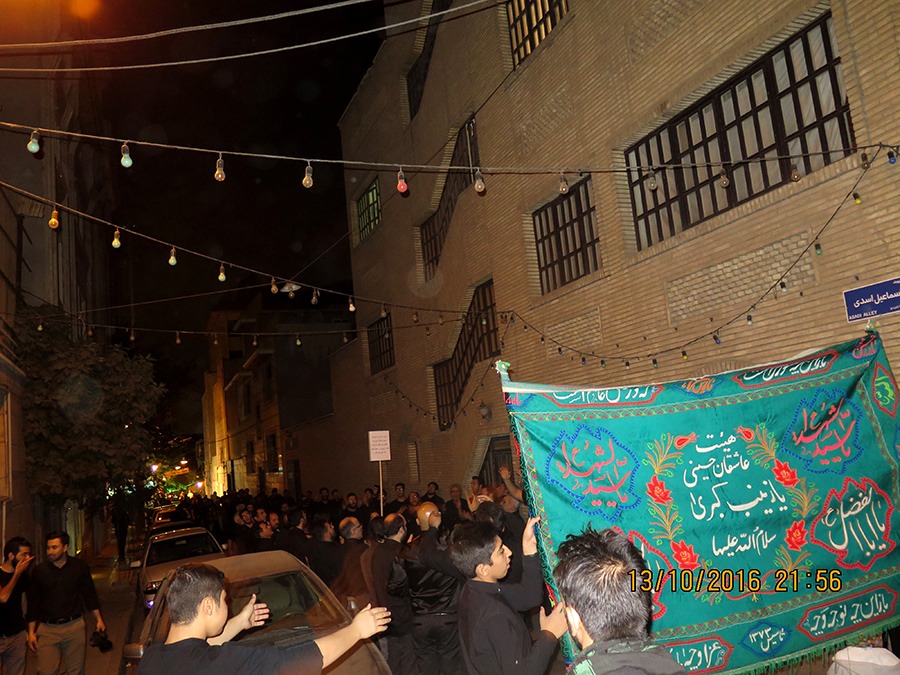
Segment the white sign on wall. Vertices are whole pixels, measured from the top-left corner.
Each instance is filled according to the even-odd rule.
[[[370,461],[390,461],[391,457],[390,444],[390,432],[387,430],[380,430],[378,431],[368,431],[369,443]]]

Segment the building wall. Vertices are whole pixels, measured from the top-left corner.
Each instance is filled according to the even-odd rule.
[[[407,406],[407,398],[428,411],[436,411],[431,365],[450,356],[459,333],[459,321],[435,322],[467,308],[473,287],[492,277],[498,311],[515,312],[534,328],[527,332],[520,321],[505,331],[502,354],[514,380],[612,386],[682,379],[779,359],[861,335],[864,322],[847,324],[840,291],[896,276],[900,217],[896,211],[898,167],[888,165],[883,151],[858,188],[864,202],[845,204],[820,238],[822,254],[806,253],[786,278],[787,293],[777,291],[752,308],[752,326],[742,314],[811,242],[861,174],[857,153],[784,185],[645,250],[637,251],[630,200],[621,173],[592,173],[602,269],[545,295],[540,292],[531,212],[558,196],[556,175],[513,173],[486,176],[486,194],[468,190],[459,197],[436,277],[425,283],[417,228],[436,207],[444,181],[440,174],[404,169],[410,192],[402,198],[395,190],[396,171],[346,170],[355,293],[374,302],[357,302],[357,322],[362,329],[377,319],[383,301],[392,315],[395,366],[371,376],[365,338],[332,359],[335,415],[317,431],[342,439],[341,475],[328,470],[334,463],[308,447],[300,448],[307,487],[363,488],[370,472],[360,458],[365,429],[390,428],[394,447],[403,448],[386,467],[390,481],[418,476],[412,483],[464,481],[480,465],[487,438],[509,432],[498,380],[484,361],[473,368],[463,401],[486,401],[496,414],[484,421],[472,405],[453,430],[440,431],[435,420]],[[531,55],[513,71],[504,6],[440,25],[420,111],[410,122],[404,77],[422,45],[424,32],[390,35],[340,122],[345,159],[413,165],[448,161],[457,129],[474,111],[482,166],[561,167],[593,167],[624,167],[623,150],[804,26],[829,6],[808,0],[744,2],[737,0],[621,3],[569,0],[570,12]],[[900,142],[900,64],[895,39],[898,14],[893,4],[849,0],[830,3],[857,145]],[[378,175],[384,216],[375,231],[361,243],[355,227],[355,201]],[[900,314],[878,320],[889,358],[900,364]],[[385,8],[387,24],[415,16],[419,2]],[[682,346],[736,316],[740,318],[721,332],[721,345],[706,336],[687,347],[689,360],[681,359]],[[583,366],[578,352],[606,356],[606,369],[593,357]],[[551,339],[541,344],[540,333],[573,348],[559,355]],[[397,305],[419,308],[419,323]],[[418,466],[406,447],[417,443]],[[656,370],[647,354],[660,352]]]

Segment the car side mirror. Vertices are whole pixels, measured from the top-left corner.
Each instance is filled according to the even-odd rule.
[[[136,569],[141,567],[142,563],[140,560],[135,560],[130,563],[130,568]]]
[[[130,661],[137,661],[141,659],[143,655],[144,647],[142,644],[138,643],[124,645],[122,655],[123,659]]]

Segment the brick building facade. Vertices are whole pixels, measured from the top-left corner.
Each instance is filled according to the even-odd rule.
[[[485,455],[508,453],[508,426],[493,360],[509,360],[513,380],[610,386],[683,379],[783,358],[860,335],[864,323],[847,323],[841,291],[900,275],[896,264],[900,235],[898,171],[882,145],[900,143],[900,60],[896,48],[897,7],[863,0],[713,1],[513,0],[392,29],[340,122],[345,159],[393,166],[379,171],[351,166],[345,171],[359,338],[331,357],[334,415],[299,428],[297,446],[305,490],[325,485],[355,491],[378,480],[377,466],[368,462],[367,430],[390,429],[393,459],[385,465],[385,484],[404,479],[410,487],[465,481],[484,466]],[[428,0],[385,6],[387,25],[454,8],[462,3]],[[900,364],[900,313],[878,320],[890,359]],[[399,169],[409,186],[405,195],[396,190]],[[467,167],[443,171],[416,169],[417,165]],[[569,191],[559,190],[561,168]]]

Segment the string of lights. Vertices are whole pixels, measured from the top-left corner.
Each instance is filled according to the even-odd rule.
[[[108,66],[74,67],[0,67],[0,72],[9,73],[26,73],[37,74],[102,72],[131,70],[141,70],[222,62],[289,52],[333,43],[413,25],[427,22],[432,18],[461,12],[488,3],[492,3],[488,8],[502,4],[496,0],[473,0],[465,4],[440,11],[387,25],[323,39],[282,47],[230,55],[156,63]]]
[[[477,172],[473,182],[478,192],[484,192],[484,175],[550,175],[560,179],[560,188],[567,184],[567,175],[628,173],[638,171],[646,174],[650,181],[650,173],[679,169],[704,168],[728,172],[721,162],[667,162],[635,167],[607,166],[514,166],[510,165],[482,166],[384,162],[350,159],[300,156],[225,150],[127,139],[26,125],[0,120],[0,127],[23,133],[31,133],[26,146],[29,152],[36,153],[40,151],[43,136],[107,142],[120,145],[121,163],[127,169],[133,165],[132,147],[142,147],[207,154],[216,157],[214,177],[219,183],[225,180],[225,157],[232,157],[286,161],[306,164],[302,185],[310,189],[314,185],[313,164],[338,165],[347,168],[369,169],[379,171],[397,171],[397,192],[404,193],[408,187],[404,168],[418,172],[443,174],[460,171]],[[749,158],[727,163],[727,166],[761,163],[783,160],[793,163],[806,158],[830,156],[830,151],[810,152]],[[868,161],[861,156],[873,151],[887,150],[888,161],[893,165],[900,150],[900,144],[875,143],[847,148],[848,154],[861,152],[860,163]]]
[[[353,5],[366,3],[371,0],[344,0],[330,4],[258,17],[169,29],[150,33],[116,37],[33,43],[14,43],[0,44],[0,50],[41,49],[50,49],[127,43],[143,41],[177,35],[270,22],[290,18],[327,11]]]

